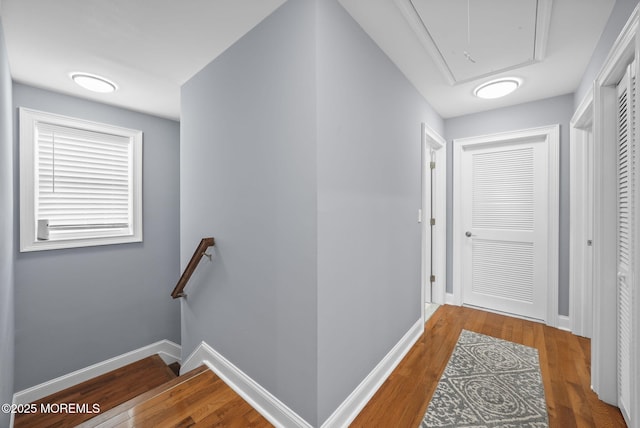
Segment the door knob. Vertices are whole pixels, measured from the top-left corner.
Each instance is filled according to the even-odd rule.
[[[470,237],[475,236],[469,231],[468,230],[465,234],[466,237]]]

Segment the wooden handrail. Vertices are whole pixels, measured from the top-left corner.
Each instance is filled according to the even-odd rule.
[[[183,291],[186,285],[201,259],[204,255],[211,256],[205,252],[211,246],[215,245],[215,241],[213,237],[209,237],[207,238],[203,238],[200,242],[178,282],[171,294],[174,299],[182,297],[186,297],[186,295]]]

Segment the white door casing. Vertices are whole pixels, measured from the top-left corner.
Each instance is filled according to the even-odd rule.
[[[617,237],[618,211],[617,189],[618,185],[617,163],[618,159],[617,128],[617,115],[618,107],[617,86],[623,77],[629,64],[637,62],[640,55],[639,42],[640,4],[634,11],[612,47],[594,83],[594,249],[594,310],[592,348],[592,387],[601,400],[618,406],[618,303],[618,241]],[[629,370],[630,388],[628,426],[637,426],[640,421],[640,388],[638,358],[640,351],[640,299],[635,298],[632,302],[630,347],[632,356]],[[638,126],[640,119],[637,108],[633,114],[632,145],[638,146]],[[637,275],[625,278],[633,290],[638,290],[640,282]],[[640,243],[640,228],[636,227],[631,237],[634,244]],[[636,201],[640,200],[640,188],[636,174],[634,196]],[[640,265],[640,254],[636,250],[632,261],[636,266]],[[638,84],[633,94],[638,99]]]
[[[432,301],[434,303],[443,304],[445,300],[446,282],[446,149],[446,141],[435,131],[423,122],[421,127],[423,187],[422,196],[421,220],[423,225],[422,242],[422,309],[424,313],[424,303]],[[430,223],[431,214],[435,220],[435,224],[432,229]],[[435,277],[435,282],[431,283],[429,278],[432,272]],[[431,174],[430,164],[433,160],[435,167]],[[431,205],[433,195],[433,207]]]
[[[520,316],[542,320],[555,327],[558,322],[558,270],[559,124],[546,127],[454,140],[454,233],[453,281],[454,303],[459,304],[483,305],[489,309],[511,313],[520,310]],[[470,199],[475,192],[478,196],[473,204]],[[511,202],[504,204],[506,198],[511,198]],[[532,210],[533,203],[538,209]]]
[[[571,330],[574,334],[591,338],[593,329],[593,190],[593,88],[588,93],[578,107],[570,123],[570,273],[570,307],[569,317],[572,323]]]

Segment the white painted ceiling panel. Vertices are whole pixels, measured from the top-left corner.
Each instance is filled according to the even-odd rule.
[[[537,4],[537,0],[410,0],[426,31],[425,37],[430,37],[455,82],[467,81],[531,63],[535,60]]]

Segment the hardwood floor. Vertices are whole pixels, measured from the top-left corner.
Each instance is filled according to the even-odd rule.
[[[439,308],[426,324],[424,334],[370,401],[350,427],[418,427],[462,329],[508,340],[538,349],[549,417],[550,427],[566,428],[575,427],[626,427],[625,422],[619,410],[599,400],[590,388],[590,341],[567,332],[536,323],[468,308],[446,305]]]
[[[15,428],[53,428],[80,427],[84,428],[129,427],[269,427],[273,426],[209,369],[205,365],[176,378],[168,366],[156,355],[129,365],[40,400],[35,404],[46,403],[100,403],[100,414],[66,412],[26,414],[19,415],[15,422]]]
[[[18,428],[33,428],[72,427],[96,415],[85,411],[76,413],[62,410],[54,404],[58,403],[86,405],[90,408],[98,403],[100,412],[104,412],[136,396],[174,379],[175,375],[158,355],[154,355],[77,385],[55,394],[53,394],[35,402],[36,408],[41,410],[41,404],[55,405],[49,410],[45,410],[44,414],[39,411],[35,413],[24,413],[16,415],[14,426]]]
[[[463,328],[469,330],[533,347],[538,349],[550,423],[550,427],[626,427],[623,418],[618,408],[602,403],[590,389],[590,340],[537,323],[472,309],[453,306],[442,306],[434,314],[425,326],[425,332],[351,425],[352,427],[417,428]],[[269,422],[209,370],[203,367],[167,382],[173,376],[170,369],[156,356],[156,386],[149,387],[148,379],[151,375],[143,369],[140,361],[129,368],[130,376],[124,386],[104,386],[116,375],[107,374],[88,384],[82,384],[56,396],[47,397],[39,402],[111,403],[101,405],[101,414],[87,422],[85,414],[44,415],[55,419],[37,415],[20,415],[16,420],[16,428],[37,427],[71,427],[83,422],[82,427],[245,427],[270,427]]]
[[[145,427],[236,427],[240,428],[251,427],[271,427],[272,425],[210,370],[203,366],[172,381],[170,385],[158,388],[93,419],[84,423],[80,428]]]

